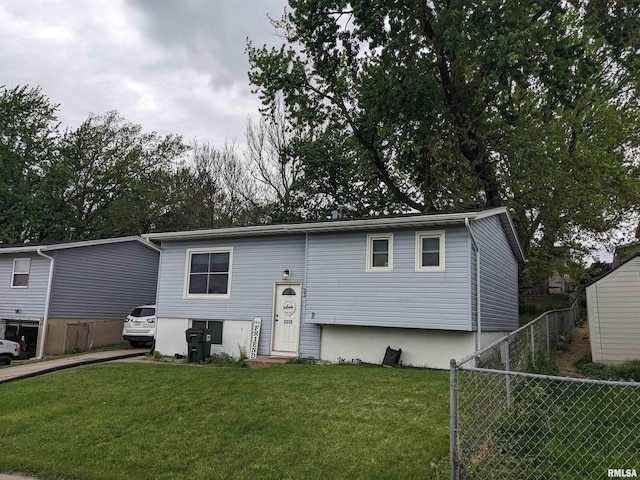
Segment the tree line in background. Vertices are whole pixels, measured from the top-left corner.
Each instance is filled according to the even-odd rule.
[[[249,153],[243,156],[232,143],[219,148],[197,142],[187,145],[180,136],[144,132],[142,126],[129,123],[115,111],[101,116],[92,114],[77,129],[61,131],[56,115],[57,107],[36,87],[0,88],[0,244],[101,238],[153,232],[245,224],[298,218],[292,197],[292,187],[299,172],[285,160],[286,132],[267,120],[247,125]]]
[[[542,1],[428,2],[421,0],[289,0],[290,8],[276,24],[286,42],[280,49],[248,45],[251,80],[264,105],[262,121],[248,123],[245,153],[232,145],[185,144],[180,136],[145,133],[141,126],[128,123],[115,112],[89,117],[77,130],[60,131],[55,106],[39,89],[24,86],[0,89],[0,241],[6,243],[104,237],[160,231],[324,218],[338,205],[345,205],[350,216],[457,210],[508,205],[530,261],[525,273],[535,282],[558,270],[564,271],[595,242],[640,210],[640,0],[625,2],[598,0],[567,2]]]

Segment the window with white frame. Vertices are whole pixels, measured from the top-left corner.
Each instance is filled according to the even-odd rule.
[[[192,328],[208,329],[212,331],[212,336],[211,343],[214,345],[222,345],[223,325],[224,321],[214,320],[192,320]]]
[[[393,234],[370,234],[367,238],[367,258],[366,271],[371,272],[389,272],[393,270]]]
[[[185,288],[185,297],[208,298],[229,298],[230,294],[231,273],[232,261],[232,248],[216,248],[214,249],[191,249],[187,250]]]
[[[416,271],[435,272],[445,272],[445,231],[431,231],[429,232],[416,232]]]
[[[11,287],[20,288],[27,288],[29,281],[31,258],[15,258],[13,264],[13,268],[11,282]]]

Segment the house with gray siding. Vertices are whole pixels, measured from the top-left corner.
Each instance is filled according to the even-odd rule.
[[[264,225],[142,235],[161,245],[158,285],[156,350],[165,355],[187,354],[186,328],[207,327],[214,330],[212,353],[223,351],[235,355],[250,349],[253,325],[259,319],[261,326],[257,351],[260,356],[304,356],[335,362],[341,359],[381,363],[387,346],[402,350],[402,363],[447,369],[451,358],[460,358],[518,327],[518,268],[526,261],[509,214],[505,207],[464,212],[424,214],[275,225]]]
[[[155,303],[159,257],[159,247],[140,237],[124,237],[110,239],[43,244],[0,245],[0,338],[16,340],[24,335],[29,351],[38,356],[85,350],[94,347],[122,342],[122,331],[124,319],[135,306]]]
[[[618,266],[593,281],[586,286],[587,312],[591,350],[593,361],[608,364],[619,364],[632,360],[640,359],[640,253],[636,253]]]

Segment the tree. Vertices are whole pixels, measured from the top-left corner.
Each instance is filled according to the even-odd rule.
[[[297,198],[296,188],[302,176],[302,166],[300,160],[293,155],[292,148],[296,135],[285,117],[281,100],[276,100],[276,104],[269,115],[263,115],[259,122],[255,123],[249,118],[246,131],[248,165],[250,174],[257,184],[255,194],[256,207],[262,208],[271,219],[277,221],[290,221],[299,219],[296,202]]]
[[[576,235],[606,232],[639,206],[638,144],[640,133],[638,86],[640,3],[601,0],[569,2],[534,1],[430,2],[423,0],[342,0],[290,0],[291,9],[276,25],[288,43],[279,48],[256,47],[249,42],[250,78],[267,109],[278,94],[283,96],[288,116],[297,128],[313,132],[318,140],[327,132],[349,146],[353,165],[357,164],[355,184],[375,174],[390,200],[398,202],[401,210],[430,211],[507,205],[512,209],[523,244],[550,251],[557,245],[577,246]]]
[[[38,194],[44,171],[57,154],[56,140],[58,123],[56,117],[57,105],[51,103],[39,88],[33,88],[26,86],[17,86],[10,89],[0,86],[0,243],[17,243],[38,238],[38,230],[42,223],[44,206]]]
[[[147,232],[167,207],[162,200],[167,186],[171,181],[171,170],[174,162],[180,159],[187,148],[179,136],[169,135],[162,137],[155,133],[144,133],[141,126],[126,122],[117,112],[113,111],[103,116],[91,115],[78,129],[66,132],[61,140],[60,157],[48,173],[49,178],[56,179],[55,195],[62,199],[60,209],[64,209],[67,219],[66,230],[75,232],[74,238],[94,238],[137,234]]]

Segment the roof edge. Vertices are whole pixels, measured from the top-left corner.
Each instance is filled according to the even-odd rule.
[[[76,248],[127,242],[131,241],[135,241],[159,254],[160,249],[150,241],[140,236],[128,236],[126,237],[121,237],[102,239],[79,241],[44,245],[32,244],[34,245],[27,244],[11,247],[0,248],[0,254],[21,253],[43,251],[51,251]]]
[[[585,285],[585,289],[586,288],[593,285],[608,276],[615,271],[629,263],[636,258],[640,256],[640,252],[636,252],[636,253],[615,267],[601,275],[592,280]]]

